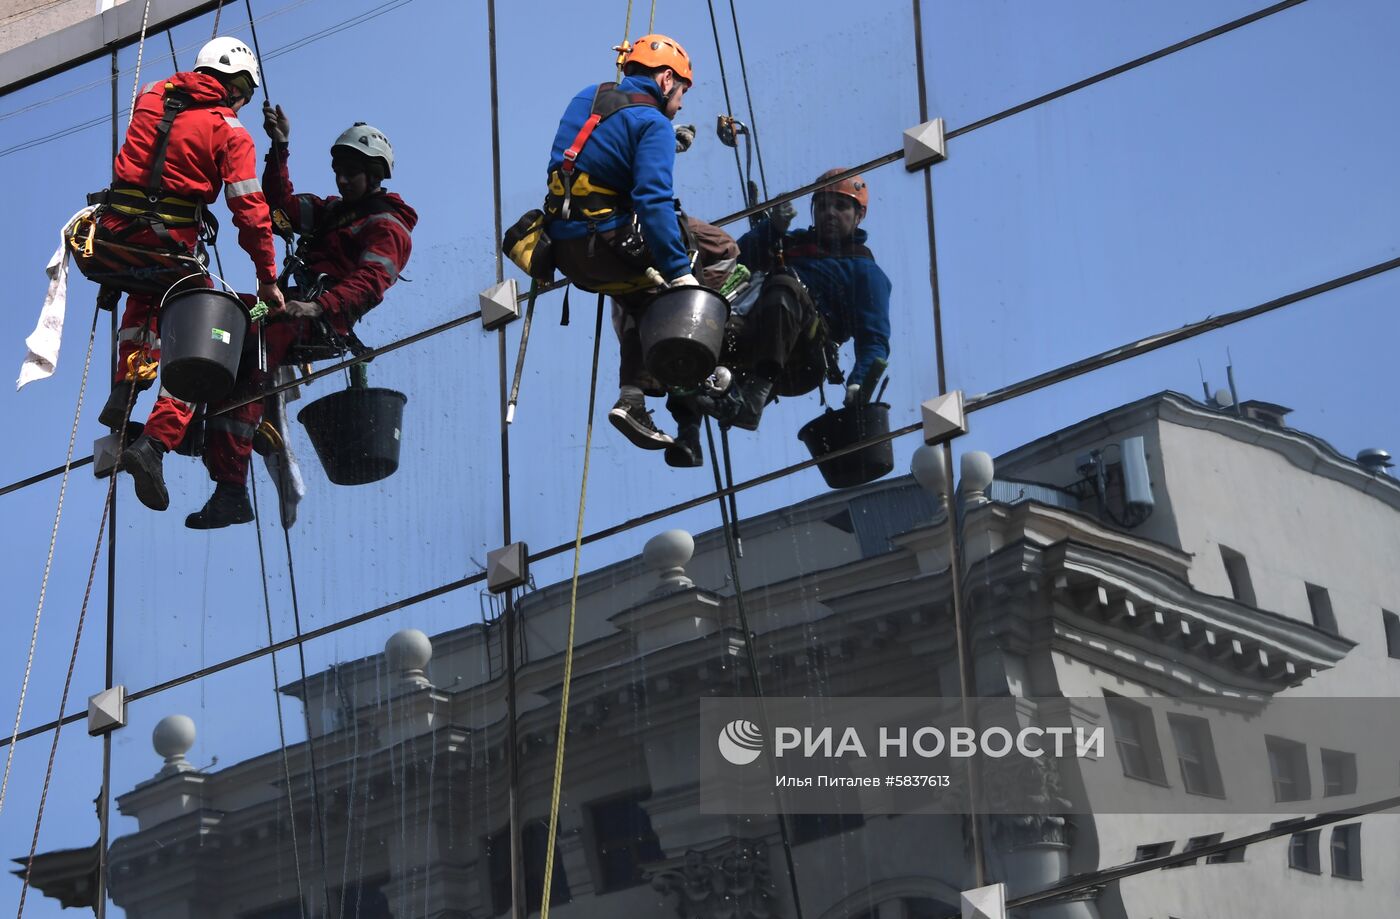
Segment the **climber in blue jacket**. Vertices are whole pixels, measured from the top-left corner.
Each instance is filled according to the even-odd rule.
[[[854,339],[855,364],[845,378],[845,406],[866,401],[889,356],[891,282],[866,245],[867,233],[859,225],[868,212],[869,190],[862,176],[852,176],[822,188],[812,197],[812,228],[787,232],[797,212],[787,203],[759,217],[739,242],[741,264],[766,275],[760,294],[749,309],[731,318],[723,364],[740,372],[728,395],[716,401],[671,399],[669,406],[680,428],[674,444],[666,449],[667,463],[682,467],[702,465],[699,430],[700,412],[716,415],[724,425],[756,431],[763,408],[773,395],[794,396],[806,393],[841,374],[834,364],[835,348]],[[826,180],[846,170],[839,168],[826,171],[817,181]]]

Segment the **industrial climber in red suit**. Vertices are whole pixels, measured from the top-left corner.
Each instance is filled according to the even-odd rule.
[[[301,239],[295,251],[299,265],[289,276],[285,307],[274,312],[265,326],[266,373],[245,357],[232,402],[258,394],[294,344],[319,342],[328,336],[347,339],[355,322],[380,303],[408,261],[417,213],[397,195],[380,187],[394,169],[394,155],[389,140],[375,127],[360,122],[345,130],[331,146],[331,163],[340,197],[295,193],[288,169],[290,121],[281,108],[264,103],[264,127],[272,143],[262,182],[269,205]],[[253,520],[246,482],[254,434],[263,416],[264,402],[259,400],[210,418],[203,457],[217,488],[203,509],[187,518],[186,525],[196,529],[212,529]]]
[[[283,299],[276,285],[277,265],[269,208],[258,183],[256,155],[252,139],[236,117],[259,83],[258,61],[238,38],[214,38],[199,51],[193,72],[182,72],[148,85],[138,98],[125,140],[115,163],[116,180],[108,191],[99,224],[116,239],[134,245],[195,250],[206,207],[223,191],[238,232],[239,243],[253,261],[258,281],[258,298],[279,309]],[[180,444],[194,412],[192,406],[161,391],[142,433],[120,456],[119,468],[132,474],[139,500],[153,510],[165,510],[169,503],[162,472],[163,455]],[[130,359],[144,349],[153,360],[159,357],[157,306],[160,298],[149,294],[130,294],[119,328],[119,362],[112,392],[99,417],[102,423],[114,429],[119,428],[136,393],[153,382],[135,378]],[[168,130],[168,141],[160,142],[161,129]]]

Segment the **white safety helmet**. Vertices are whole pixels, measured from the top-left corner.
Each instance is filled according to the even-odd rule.
[[[338,148],[352,150],[368,158],[380,160],[384,167],[384,178],[390,178],[394,164],[394,156],[392,147],[387,137],[375,127],[363,122],[357,122],[351,127],[342,132],[331,147],[332,156]]]
[[[215,38],[205,44],[199,51],[195,61],[194,70],[211,70],[231,77],[244,72],[251,78],[254,89],[260,85],[260,73],[257,57],[240,39],[224,36]]]

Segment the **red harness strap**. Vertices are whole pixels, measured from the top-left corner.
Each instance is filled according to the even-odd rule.
[[[596,126],[603,119],[603,115],[595,112],[587,119],[574,139],[564,153],[560,169],[566,175],[572,174],[578,155],[587,142]]]

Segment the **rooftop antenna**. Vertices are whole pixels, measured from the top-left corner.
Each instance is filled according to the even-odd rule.
[[[1235,414],[1242,417],[1243,414],[1241,409],[1235,380],[1232,355],[1229,348],[1227,346],[1227,377]]]
[[[1209,385],[1204,374],[1203,364],[1198,357],[1198,367],[1202,388],[1203,386],[1204,399],[1207,404],[1211,404],[1213,400]]]

